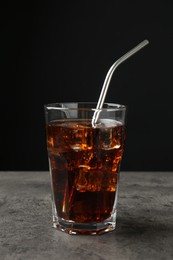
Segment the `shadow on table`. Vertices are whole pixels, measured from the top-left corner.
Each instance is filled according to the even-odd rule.
[[[173,237],[173,221],[167,221],[163,222],[158,220],[158,216],[155,220],[152,220],[148,217],[148,219],[146,215],[144,219],[129,218],[125,217],[120,217],[118,218],[116,231],[111,233],[111,236],[134,237],[140,236],[148,239],[150,236],[150,240],[156,236],[160,236],[158,237],[165,236],[169,236],[169,235]]]

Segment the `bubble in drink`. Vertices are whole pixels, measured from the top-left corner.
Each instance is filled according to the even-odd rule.
[[[116,194],[118,173],[123,154],[125,133],[125,127],[120,123],[114,120],[105,120],[100,121],[97,128],[93,128],[90,120],[80,120],[72,121],[68,120],[60,121],[54,121],[47,126],[48,146],[49,159],[51,167],[53,194],[56,208],[58,216],[66,220],[71,220],[79,223],[100,222],[110,217],[112,212]]]

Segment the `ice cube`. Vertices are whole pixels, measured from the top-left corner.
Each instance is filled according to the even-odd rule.
[[[116,120],[110,119],[100,119],[98,124],[97,127],[98,128],[102,128],[106,127],[107,128],[111,128],[116,126],[120,126],[123,124],[121,122]]]
[[[76,180],[76,190],[80,192],[85,192],[87,189],[87,185],[88,183],[86,174],[87,174],[89,169],[91,169],[86,165],[79,165],[79,174]]]
[[[119,149],[121,146],[121,135],[122,137],[121,130],[121,126],[122,126],[121,122],[114,120],[105,119],[101,119],[100,122],[99,128],[100,128],[99,134],[99,138],[100,148],[104,150]]]
[[[88,126],[79,125],[75,125],[71,130],[69,141],[70,146],[73,150],[77,152],[83,150],[88,150],[92,149],[93,142],[92,133],[92,128],[86,127]]]
[[[95,192],[95,191],[99,192],[101,189],[103,175],[103,171],[99,170],[90,170],[88,174],[88,179],[87,190],[91,192]]]

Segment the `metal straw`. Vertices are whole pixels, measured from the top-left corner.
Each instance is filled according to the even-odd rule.
[[[102,109],[105,99],[108,89],[112,76],[116,68],[122,63],[130,57],[136,53],[148,44],[149,42],[148,40],[144,40],[135,47],[121,57],[116,61],[115,62],[110,68],[107,74],[101,91],[97,105],[96,109],[93,115],[92,122],[92,126],[95,127],[98,119],[99,118],[100,110]]]

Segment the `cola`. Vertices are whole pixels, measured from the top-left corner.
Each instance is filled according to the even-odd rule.
[[[69,119],[65,120],[59,120],[48,123],[47,128],[47,144],[52,183],[53,197],[58,217],[65,220],[73,221],[77,223],[96,223],[104,221],[110,217],[114,207],[117,188],[118,176],[119,170],[124,148],[125,132],[125,126],[118,122],[119,121],[103,119],[99,121],[96,127],[92,127],[91,120],[74,120]]]

